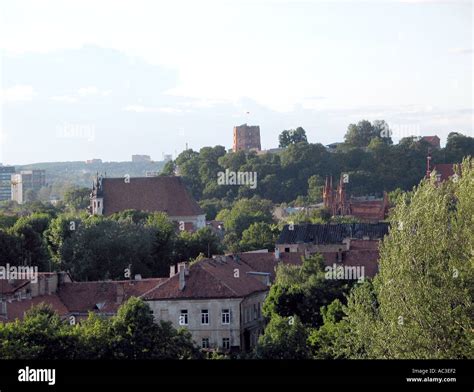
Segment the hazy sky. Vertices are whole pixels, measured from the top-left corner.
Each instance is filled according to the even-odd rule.
[[[329,143],[342,140],[348,124],[363,119],[385,119],[394,131],[394,140],[411,134],[420,135],[438,134],[444,142],[449,131],[460,131],[473,136],[473,9],[471,1],[257,1],[178,1],[116,1],[44,1],[0,0],[1,95],[0,162],[11,164],[101,158],[105,160],[130,160],[131,154],[147,154],[160,161],[163,153],[180,153],[187,143],[192,148],[219,144],[231,148],[233,126],[245,123],[261,126],[262,148],[277,147],[279,134],[283,129],[304,126],[311,142]]]

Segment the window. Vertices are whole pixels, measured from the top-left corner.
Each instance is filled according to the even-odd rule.
[[[229,350],[230,348],[230,338],[223,338],[222,344],[222,348],[226,350]]]
[[[6,315],[7,312],[6,307],[6,302],[2,301],[0,301],[0,314],[5,315]]]
[[[260,301],[257,305],[258,319],[262,318],[261,317],[261,306]]]
[[[228,309],[223,309],[222,312],[222,324],[230,324],[230,310]]]
[[[285,248],[285,253],[289,253],[290,252],[290,248]]]
[[[203,309],[202,311],[201,309],[201,324],[205,325],[209,325],[209,311],[207,309]]]
[[[255,304],[253,304],[253,306],[254,320],[258,319],[257,318],[257,305]]]
[[[201,347],[204,349],[208,349],[210,346],[209,342],[209,338],[202,338]]]
[[[188,325],[188,311],[185,309],[180,311],[179,321],[179,325]]]

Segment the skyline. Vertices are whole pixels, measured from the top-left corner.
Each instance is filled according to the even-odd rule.
[[[189,1],[168,3],[143,1],[131,2],[67,2],[48,1],[39,5],[29,0],[1,5],[0,21],[1,95],[0,161],[4,164],[27,164],[36,162],[75,161],[97,158],[107,161],[127,161],[132,154],[147,154],[160,161],[163,153],[176,155],[188,145],[195,150],[205,146],[222,145],[229,149],[232,144],[232,128],[243,123],[261,126],[262,149],[276,147],[281,130],[303,126],[310,142],[326,144],[342,140],[348,125],[363,120],[384,119],[394,131],[394,143],[404,136],[437,134],[444,143],[449,132],[458,131],[473,137],[472,72],[472,3],[463,1],[320,2],[250,1],[201,2],[199,6]]]

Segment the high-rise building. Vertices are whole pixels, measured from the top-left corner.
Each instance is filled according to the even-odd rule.
[[[247,151],[254,150],[259,151],[261,150],[260,131],[260,126],[248,126],[247,123],[239,126],[235,126],[233,132],[233,151],[236,152],[242,150]]]
[[[0,165],[0,201],[9,200],[11,200],[11,177],[15,172],[15,168],[12,166],[6,166]]]
[[[11,175],[11,199],[22,205],[26,200],[27,192],[28,190],[39,191],[46,184],[45,179],[45,170],[24,170],[19,173]]]

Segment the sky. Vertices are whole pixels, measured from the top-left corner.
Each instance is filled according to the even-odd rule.
[[[128,161],[132,154],[147,154],[160,161],[164,154],[179,154],[186,146],[198,150],[204,146],[222,145],[231,149],[233,126],[245,123],[260,126],[263,149],[277,147],[280,131],[303,126],[310,142],[327,144],[342,140],[349,124],[363,120],[385,119],[392,129],[395,142],[404,136],[438,135],[444,142],[450,131],[457,131],[473,137],[473,7],[471,1],[449,1],[419,0],[380,1],[186,0],[68,1],[0,0],[0,161],[4,164],[25,164],[38,162],[75,161],[97,158],[107,161]]]

